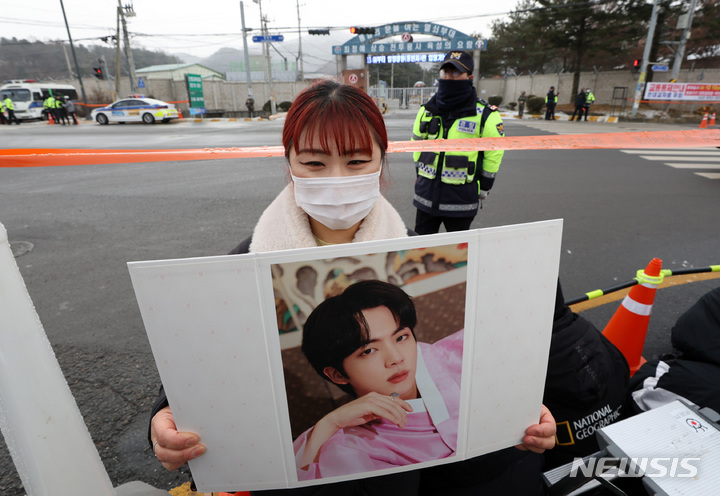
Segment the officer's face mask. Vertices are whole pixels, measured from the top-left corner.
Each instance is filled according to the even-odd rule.
[[[332,230],[341,230],[348,229],[364,219],[371,210],[379,196],[379,184],[380,170],[374,173],[364,175],[340,177],[313,177],[305,178],[292,175],[296,204],[311,217]]]
[[[467,103],[473,96],[473,89],[472,80],[468,79],[438,79],[438,89],[436,95],[436,103],[441,110],[452,110],[463,104]]]

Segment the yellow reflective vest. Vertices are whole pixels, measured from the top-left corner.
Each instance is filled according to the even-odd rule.
[[[14,112],[14,108],[13,103],[10,97],[7,97],[3,102],[4,107],[8,110],[13,110]]]
[[[453,217],[468,217],[476,215],[479,204],[478,195],[480,190],[489,191],[492,187],[504,153],[504,150],[472,151],[459,151],[417,152],[413,154],[417,175],[413,204],[418,208],[431,214]],[[449,121],[441,115],[436,115],[424,106],[420,108],[414,124],[412,140],[460,139],[504,136],[503,123],[497,108],[480,99],[476,105],[475,112]]]

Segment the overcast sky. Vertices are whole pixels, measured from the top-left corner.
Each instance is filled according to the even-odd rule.
[[[351,26],[374,26],[403,21],[428,21],[448,26],[469,35],[478,32],[489,37],[491,22],[502,18],[515,7],[517,0],[439,2],[435,0],[299,0],[300,19],[304,45],[328,45],[328,59],[332,59],[329,45],[342,43],[352,37],[347,28]],[[137,16],[128,18],[128,28],[132,36],[131,45],[173,53],[187,53],[205,58],[224,46],[242,49],[240,0],[122,0],[123,5],[131,4]],[[39,40],[68,40],[60,0],[3,0],[0,10],[0,36]],[[62,0],[74,43],[86,44],[100,43],[99,37],[115,34],[118,0]],[[283,34],[288,41],[297,40],[298,20],[298,0],[262,0],[262,14],[268,18],[270,34]],[[260,20],[260,7],[252,0],[243,0],[246,26],[253,29],[253,34],[259,34]],[[328,37],[307,35],[307,28],[342,28],[333,31],[333,42]]]

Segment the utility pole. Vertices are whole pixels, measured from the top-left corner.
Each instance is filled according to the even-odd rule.
[[[61,7],[67,31],[73,57],[81,90],[83,101],[86,109],[87,107],[87,100],[83,82],[76,55],[66,15],[63,2],[64,1],[60,0]],[[90,119],[90,114],[88,113],[86,117],[88,119]]]
[[[131,93],[135,93],[137,86],[137,80],[134,61],[130,44],[126,21],[126,16],[129,17],[136,16],[132,5],[122,6],[121,0],[118,0],[124,35],[124,43],[126,55],[129,64],[130,90]],[[123,9],[127,11],[127,13],[123,12]]]
[[[115,64],[116,68],[115,73],[115,93],[119,98],[120,92],[121,59],[120,52],[121,54],[120,45],[121,36],[120,27],[120,21],[122,14],[122,7],[119,6],[117,9],[116,22],[116,35],[115,39],[116,45],[116,51]]]
[[[243,2],[244,1],[240,0],[241,23],[242,25],[243,39],[244,55],[246,75],[247,84],[248,98],[253,98],[252,84],[247,41],[247,31],[245,24],[244,7]]]
[[[687,42],[690,36],[690,31],[692,26],[692,22],[696,5],[696,0],[691,0],[688,12],[686,13],[687,21],[683,29],[678,48],[675,54],[675,58],[671,74],[671,80],[676,81],[679,75],[684,55]]]
[[[644,90],[647,70],[652,42],[654,38],[654,33],[658,15],[658,8],[659,0],[654,0],[650,23],[644,49],[642,64],[634,96],[633,105],[631,115],[635,116],[638,110],[640,101],[642,98]]]
[[[73,78],[73,74],[72,70],[66,47],[65,46],[61,41],[61,45],[63,49],[64,55],[66,61],[68,72],[68,79],[72,79]]]
[[[274,90],[272,75],[271,61],[269,47],[267,43],[263,41],[263,50],[266,62],[266,74],[269,85],[270,92],[271,114],[272,115],[276,114],[276,108]],[[259,4],[260,10],[260,17],[263,36],[267,36],[267,22],[262,13],[262,7],[261,0],[253,0],[254,2]]]
[[[299,54],[299,60],[300,64],[299,65],[300,75],[299,80],[302,81],[304,80],[304,65],[302,55],[302,40],[301,25],[299,5],[299,0],[296,0],[298,21],[298,34],[299,48],[298,46]]]
[[[109,71],[107,70],[107,66],[104,55],[98,59],[104,75],[107,82],[108,88],[110,92],[112,100],[116,100],[112,85],[110,78]]]

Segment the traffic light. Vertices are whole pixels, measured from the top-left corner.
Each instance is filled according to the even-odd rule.
[[[351,27],[349,31],[353,34],[359,35],[364,34],[375,34],[375,28],[373,27]]]
[[[329,35],[329,29],[309,29],[308,32],[308,34],[313,35]]]
[[[103,71],[101,67],[95,67],[93,68],[94,72],[94,76],[99,79],[103,81],[104,77]]]
[[[641,63],[642,62],[638,59],[635,59],[633,62],[633,69],[634,71],[638,71],[640,67]]]

